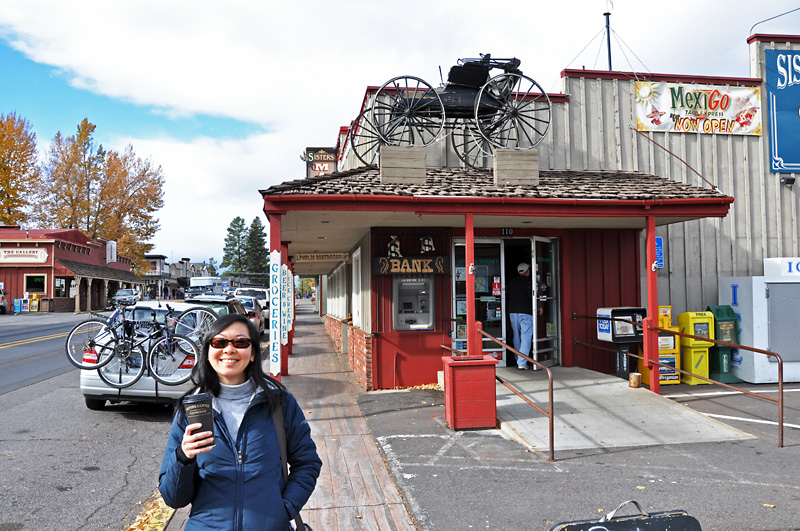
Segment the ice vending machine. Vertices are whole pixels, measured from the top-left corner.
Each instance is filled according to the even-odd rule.
[[[617,344],[616,367],[616,375],[622,378],[628,379],[632,368],[636,368],[636,359],[628,355],[633,352],[637,352],[639,345],[643,342],[642,325],[643,319],[647,316],[645,307],[608,307],[597,309],[597,339]],[[639,323],[638,326],[631,323]]]
[[[411,278],[398,276],[393,278],[393,317],[394,329],[399,331],[422,330],[431,330],[435,329],[434,316],[434,277],[415,277]]]
[[[719,279],[719,303],[729,305],[737,315],[739,327],[739,344],[774,352],[780,355],[784,362],[783,373],[784,382],[800,382],[800,342],[797,334],[800,311],[800,257],[788,258],[772,258],[764,260],[764,276],[752,277],[724,277]],[[731,362],[733,375],[749,383],[777,383],[777,361],[774,357],[741,349],[732,354]]]

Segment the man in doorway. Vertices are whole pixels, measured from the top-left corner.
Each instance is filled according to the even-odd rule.
[[[531,351],[533,322],[532,284],[530,274],[530,267],[528,263],[522,262],[516,267],[519,274],[506,285],[506,293],[513,335],[513,345],[516,350],[529,357]],[[528,361],[517,354],[517,366],[520,371],[528,368]]]

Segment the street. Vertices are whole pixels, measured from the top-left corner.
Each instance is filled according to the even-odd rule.
[[[644,448],[599,448],[558,452],[556,463],[546,463],[543,456],[499,435],[498,430],[452,431],[445,425],[441,390],[363,393],[358,401],[374,437],[418,522],[426,529],[466,529],[480,523],[491,529],[513,527],[527,521],[527,529],[546,529],[560,520],[590,518],[630,498],[660,509],[686,508],[701,520],[704,529],[790,529],[798,526],[796,464],[800,441],[800,383],[786,384],[784,449],[777,448],[777,405],[751,397],[729,395],[717,386],[664,386],[662,393],[691,408],[718,417],[719,421],[754,435],[756,439],[718,443],[681,444]],[[78,388],[78,372],[64,360],[63,344],[67,329],[87,316],[70,314],[61,316],[0,316],[0,525],[0,529],[123,531],[129,527],[153,496],[172,412],[170,407],[132,404],[107,405],[102,412],[86,409]],[[741,384],[745,388],[774,397],[775,384]]]
[[[0,315],[0,529],[11,529],[111,531],[127,529],[154,492],[172,412],[171,407],[151,405],[108,405],[102,412],[87,409],[78,388],[78,371],[69,364],[64,355],[63,347],[67,331],[89,315],[59,314],[26,315]]]
[[[86,317],[71,315],[60,319],[50,319],[34,326],[6,324],[15,317],[7,315],[0,316],[0,395],[69,371],[73,369],[64,355],[64,343],[67,335],[73,325]]]

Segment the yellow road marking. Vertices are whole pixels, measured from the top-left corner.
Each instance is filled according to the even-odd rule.
[[[47,340],[60,338],[65,337],[70,333],[68,332],[62,332],[64,333],[52,334],[47,336],[43,336],[21,340],[0,344],[0,349],[24,345]]]

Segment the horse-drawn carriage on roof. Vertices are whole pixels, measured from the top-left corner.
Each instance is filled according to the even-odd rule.
[[[380,147],[384,145],[425,146],[451,135],[453,149],[463,163],[470,168],[484,168],[495,149],[506,148],[532,148],[539,144],[548,132],[551,118],[551,103],[546,93],[538,83],[521,72],[519,59],[494,59],[488,53],[479,59],[461,59],[450,69],[447,84],[436,89],[422,79],[412,76],[400,76],[390,79],[379,88],[367,107],[352,123],[350,133],[350,147],[359,161],[368,166],[378,166]],[[504,72],[491,78],[490,72],[497,67]]]

